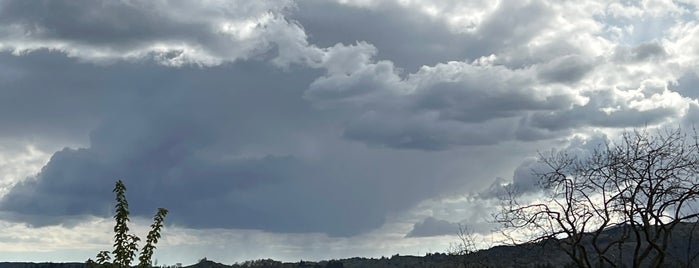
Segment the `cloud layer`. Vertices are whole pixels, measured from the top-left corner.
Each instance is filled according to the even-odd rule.
[[[564,146],[576,137],[594,137],[593,133],[636,127],[691,123],[696,119],[699,58],[699,29],[696,2],[643,1],[640,5],[594,2],[524,1],[512,3],[485,1],[256,1],[250,2],[202,1],[1,1],[0,6],[0,117],[0,140],[14,141],[28,135],[40,148],[58,149],[36,176],[13,178],[12,187],[0,202],[0,208],[10,219],[41,226],[75,222],[89,215],[109,216],[112,184],[117,179],[125,180],[135,215],[147,218],[157,205],[170,208],[172,223],[194,228],[242,228],[284,233],[324,233],[333,236],[352,236],[381,228],[389,215],[410,210],[422,201],[462,191],[488,188],[496,177],[507,177],[525,189],[534,183],[527,171],[535,162],[524,159],[542,147]],[[433,216],[415,225],[411,237],[436,235],[454,223]]]

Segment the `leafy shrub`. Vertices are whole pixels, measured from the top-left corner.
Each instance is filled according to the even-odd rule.
[[[115,215],[114,238],[113,250],[111,252],[114,258],[111,262],[110,251],[100,251],[96,257],[96,261],[90,259],[86,262],[92,266],[105,267],[130,267],[138,252],[138,243],[141,239],[134,234],[129,234],[129,228],[127,224],[130,220],[129,217],[128,202],[125,195],[126,188],[123,182],[118,180],[113,191],[116,195]],[[139,262],[138,267],[143,268],[152,266],[151,260],[155,249],[155,245],[161,237],[161,230],[163,226],[164,219],[169,210],[162,208],[157,209],[151,229],[146,238],[146,243],[142,248],[139,258]]]

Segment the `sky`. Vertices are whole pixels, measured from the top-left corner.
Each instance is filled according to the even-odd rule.
[[[171,211],[154,257],[160,264],[193,263],[204,257],[226,264],[264,257],[287,261],[441,253],[457,242],[458,226],[465,226],[484,248],[501,243],[493,234],[498,226],[491,221],[503,185],[514,185],[523,192],[536,190],[536,179],[532,174],[538,153],[553,150],[588,150],[626,130],[637,128],[693,127],[699,119],[699,0],[592,1],[360,0],[167,1],[163,0],[0,0],[0,261],[83,261],[111,248],[114,182],[125,181],[135,234],[144,237],[157,207]]]

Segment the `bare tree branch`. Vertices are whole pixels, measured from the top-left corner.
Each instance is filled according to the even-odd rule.
[[[632,262],[633,266],[662,267],[668,262],[693,264],[699,253],[688,252],[683,260],[668,252],[668,246],[677,227],[699,219],[699,214],[690,209],[692,203],[699,201],[699,145],[696,136],[690,138],[679,129],[658,131],[653,134],[644,129],[623,133],[618,142],[601,144],[588,155],[577,156],[564,152],[538,155],[540,160],[547,169],[534,174],[539,178],[542,197],[534,202],[521,202],[520,196],[510,191],[502,198],[501,211],[495,215],[495,220],[503,225],[503,233],[514,243],[535,243],[551,239],[558,239],[562,248],[579,267],[617,267],[626,262]],[[622,255],[627,246],[632,246],[633,254]]]

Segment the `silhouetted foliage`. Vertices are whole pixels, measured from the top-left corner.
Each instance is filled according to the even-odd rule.
[[[115,258],[110,263],[111,257],[109,251],[100,251],[96,257],[96,261],[90,259],[86,262],[91,266],[118,267],[130,267],[138,251],[138,247],[139,237],[133,234],[129,234],[130,230],[127,223],[130,221],[129,216],[128,202],[125,195],[126,188],[123,182],[120,180],[116,182],[114,192],[116,196],[115,214],[114,241],[112,254]],[[159,208],[154,217],[154,221],[147,236],[146,243],[143,247],[140,254],[138,267],[152,267],[151,259],[156,245],[161,236],[160,232],[163,226],[164,219],[169,210],[163,208]]]

